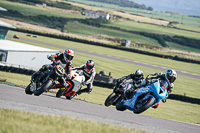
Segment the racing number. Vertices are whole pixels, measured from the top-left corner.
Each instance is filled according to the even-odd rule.
[[[57,67],[58,72],[62,74],[66,73],[65,72],[64,68],[59,65]]]

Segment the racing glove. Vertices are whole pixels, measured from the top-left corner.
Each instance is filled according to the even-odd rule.
[[[66,74],[64,75],[66,79],[71,79],[71,75],[70,74]]]
[[[49,55],[47,55],[47,58],[52,61],[55,61],[55,58],[53,56]]]
[[[82,84],[84,87],[86,83],[84,82],[82,82]]]

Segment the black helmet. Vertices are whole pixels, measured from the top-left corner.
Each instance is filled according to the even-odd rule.
[[[176,71],[172,70],[173,69],[168,69],[168,71],[167,69],[165,74],[170,83],[172,83],[176,80],[177,76],[177,75]]]
[[[138,80],[143,78],[143,71],[139,69],[137,69],[135,73],[135,79]]]
[[[63,56],[65,60],[65,61],[72,60],[74,56],[74,51],[70,49],[66,49],[63,54]]]
[[[93,60],[88,60],[86,63],[86,67],[88,71],[92,70],[94,68],[95,64]]]

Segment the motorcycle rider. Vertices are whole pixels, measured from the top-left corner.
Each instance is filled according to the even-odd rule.
[[[161,72],[155,73],[156,74],[151,74],[146,77],[147,82],[152,82],[152,79],[155,79],[160,78],[161,79],[160,82],[161,87],[165,90],[166,88],[167,90],[167,97],[161,101],[164,103],[165,103],[168,96],[172,91],[174,87],[173,81],[174,83],[175,79],[176,81],[177,75],[176,71],[172,69],[167,69],[169,70],[166,70],[165,74]],[[153,108],[157,108],[159,105],[159,103],[155,105],[154,104]]]
[[[94,61],[93,60],[89,60],[85,63],[87,64],[80,65],[82,66],[72,68],[73,70],[77,69],[75,70],[83,70],[83,73],[85,77],[85,82],[82,83],[83,87],[85,85],[87,85],[87,88],[79,90],[77,93],[79,95],[84,92],[91,93],[93,85],[94,78],[96,74],[95,65]]]
[[[132,86],[133,84],[132,88],[128,89],[126,92],[127,97],[130,97],[131,95],[136,89],[141,87],[142,86],[146,85],[146,80],[144,78],[143,71],[139,69],[138,69],[134,72],[136,73],[131,73],[130,75],[122,77],[122,78],[117,79],[117,83],[116,87],[117,86],[123,82],[128,81],[126,80],[132,79]]]
[[[48,55],[47,58],[52,61],[58,63],[64,68],[65,68],[65,77],[67,77],[71,72],[72,64],[72,60],[74,56],[74,51],[70,49],[66,49],[63,53],[57,53],[54,55]],[[47,70],[47,69],[51,69],[53,67],[52,64],[45,64],[47,65],[43,65],[42,68],[40,68],[38,72],[35,72],[32,76],[33,80],[38,75]],[[60,87],[65,87],[65,89],[68,85],[68,84],[63,77],[61,78],[59,78],[58,81],[60,84],[57,84],[55,88]]]
[[[119,79],[117,79],[117,82],[116,87],[118,87],[122,82],[126,83],[124,82],[130,79],[132,79],[132,87],[129,89],[125,91],[125,97],[121,97],[124,99],[126,97],[128,99],[132,98],[132,96],[133,96],[136,89],[146,85],[146,81],[143,74],[143,71],[139,69],[138,69],[134,72],[136,73],[133,73],[127,76],[125,76]],[[118,103],[116,105],[116,109],[122,111],[124,111],[126,109],[123,105],[123,102]]]

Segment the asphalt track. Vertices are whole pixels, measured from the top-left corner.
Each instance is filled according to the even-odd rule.
[[[26,95],[23,88],[8,85],[0,83],[0,108],[5,108],[19,110],[23,110],[27,112],[30,112],[46,114],[60,115],[72,117],[80,119],[83,119],[96,122],[112,124],[141,130],[145,130],[150,132],[165,133],[175,133],[179,132],[184,133],[200,133],[200,126],[192,124],[176,121],[158,118],[140,115],[134,114],[131,112],[125,111],[121,112],[116,110],[116,109],[83,101],[75,99],[69,100],[62,98],[56,98],[55,95],[45,93],[40,96]]]
[[[78,52],[91,55],[94,56],[105,58],[112,60],[118,61],[131,64],[149,68],[156,69],[158,71],[164,71],[169,68],[154,65],[150,64],[148,64],[140,62],[128,60],[121,58],[119,58],[111,56],[106,55],[93,52],[90,52],[78,49],[62,46],[57,45],[49,43],[42,42],[34,40],[27,39],[23,38],[20,38],[20,40],[27,41],[27,42],[31,42],[40,44],[54,47],[65,49],[69,48],[75,50],[73,51]],[[193,78],[200,79],[200,75],[199,74],[195,74],[191,73],[178,70],[176,70],[178,75],[181,75]]]

